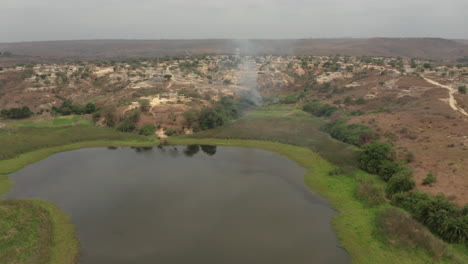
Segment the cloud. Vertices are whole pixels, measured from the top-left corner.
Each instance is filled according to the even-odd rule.
[[[392,37],[426,37],[468,38],[466,27],[468,19],[464,11],[468,9],[468,0],[429,1],[425,0],[400,0],[386,1],[364,0],[207,0],[200,1],[180,0],[163,1],[145,0],[124,1],[120,0],[43,0],[39,1],[21,0],[3,0],[0,9],[0,42],[39,40],[104,38],[109,39],[133,38],[137,39],[186,38],[286,38],[355,37],[387,36]]]

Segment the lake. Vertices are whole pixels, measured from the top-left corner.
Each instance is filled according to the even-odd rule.
[[[192,145],[148,148],[89,148],[56,154],[10,175],[15,183],[7,198],[34,198],[47,200],[56,204],[71,216],[76,227],[81,247],[80,263],[85,264],[215,263],[239,264],[254,263],[282,264],[321,263],[351,263],[348,254],[341,248],[331,224],[332,217],[336,214],[325,201],[308,189],[303,180],[305,170],[281,155],[263,150],[248,148]]]

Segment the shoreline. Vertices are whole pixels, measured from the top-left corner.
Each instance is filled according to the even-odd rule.
[[[234,146],[256,148],[274,152],[286,157],[306,169],[304,180],[307,186],[328,202],[332,208],[338,212],[331,223],[337,235],[340,247],[344,248],[350,256],[352,263],[392,263],[396,260],[403,264],[422,263],[433,263],[434,259],[426,252],[420,249],[393,247],[374,235],[375,218],[379,212],[392,206],[388,203],[372,208],[367,207],[355,197],[354,193],[359,179],[371,179],[381,183],[381,181],[377,176],[368,174],[358,169],[354,176],[338,175],[328,175],[335,166],[310,149],[303,147],[268,141],[254,140],[199,138],[176,137],[168,139],[168,145],[189,145],[193,144],[227,146]],[[0,161],[0,174],[9,174],[21,169],[26,166],[46,158],[56,153],[85,148],[114,146],[123,147],[154,147],[158,145],[154,140],[146,142],[135,140],[128,141],[122,140],[112,141],[101,140],[97,141],[87,141],[27,152],[12,159]],[[438,263],[453,263],[448,260],[442,260]],[[0,180],[0,191],[2,185]]]

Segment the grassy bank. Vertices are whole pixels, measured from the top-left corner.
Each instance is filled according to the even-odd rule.
[[[65,213],[49,202],[34,200],[0,200],[0,212],[2,217],[0,217],[0,261],[3,263],[23,263],[46,264],[72,264],[77,263],[79,251],[78,243],[75,234],[75,230],[69,218]]]
[[[299,146],[307,147],[317,152],[326,159],[336,164],[351,166],[358,166],[358,150],[352,146],[335,140],[319,129],[325,124],[325,121],[288,105],[281,105],[268,107],[258,109],[248,113],[238,120],[222,127],[198,133],[190,136],[196,138],[208,138],[262,140],[278,142]]]
[[[355,195],[355,191],[360,179],[368,179],[378,183],[383,184],[377,176],[360,171],[356,171],[352,176],[340,174],[332,175],[328,174],[336,167],[308,148],[273,142],[249,140],[232,140],[216,139],[172,138],[169,142],[174,145],[203,144],[225,146],[236,146],[258,148],[276,152],[289,158],[308,170],[304,178],[307,185],[321,196],[329,201],[333,208],[340,212],[333,220],[333,224],[343,247],[348,251],[351,256],[353,263],[412,263],[462,263],[467,260],[466,256],[453,251],[454,258],[435,259],[429,252],[417,247],[396,247],[388,243],[375,232],[375,219],[382,211],[391,207],[387,202],[371,208],[360,201]]]
[[[108,140],[141,140],[142,138],[135,134],[118,132],[110,128],[99,127],[86,125],[76,125],[72,126],[48,127],[25,127],[21,126],[15,127],[8,127],[0,130],[0,160],[9,159],[16,157],[20,154],[37,150],[47,148],[85,141]]]

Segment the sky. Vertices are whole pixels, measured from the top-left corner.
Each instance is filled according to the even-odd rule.
[[[329,38],[351,37],[356,38],[381,37],[435,37],[468,39],[468,0],[332,0],[149,0],[0,0],[0,42],[94,39],[194,39],[217,38],[252,39]]]

